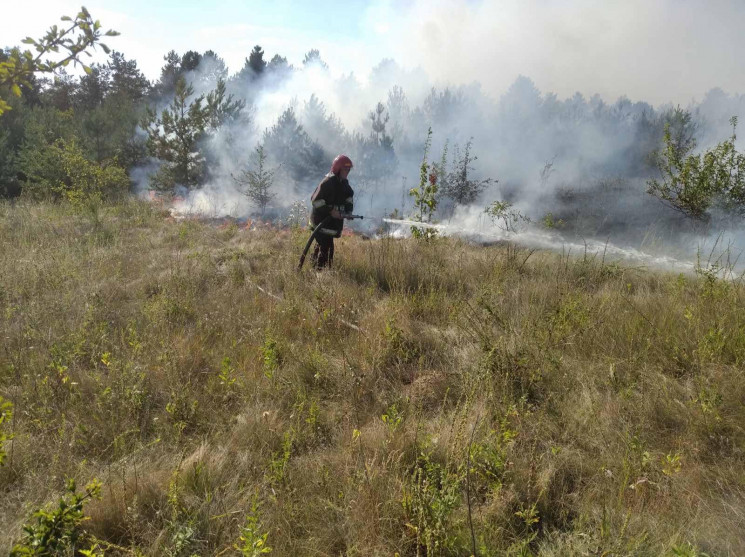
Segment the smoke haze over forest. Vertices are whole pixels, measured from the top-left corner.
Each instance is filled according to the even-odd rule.
[[[199,141],[200,157],[205,157],[206,171],[185,197],[181,209],[215,214],[247,215],[255,209],[238,189],[234,177],[252,165],[251,155],[259,144],[266,146],[269,167],[276,171],[272,209],[281,212],[306,199],[338,152],[347,152],[356,164],[351,180],[360,211],[379,218],[395,211],[410,216],[413,204],[406,192],[417,184],[427,130],[433,131],[429,160],[453,170],[470,142],[474,180],[492,180],[476,199],[462,204],[442,197],[438,217],[467,227],[483,217],[483,208],[494,200],[506,200],[530,219],[539,220],[547,214],[571,220],[573,233],[583,236],[624,238],[635,246],[652,229],[672,237],[684,230],[682,217],[646,193],[647,181],[656,175],[654,153],[660,149],[665,125],[674,122],[676,106],[691,113],[691,120],[681,132],[697,142],[697,153],[731,136],[730,117],[743,115],[745,79],[737,57],[745,45],[741,31],[745,10],[741,2],[575,2],[357,2],[342,6],[324,2],[314,10],[285,1],[273,6],[220,4],[209,12],[198,7],[134,4],[125,7],[88,5],[102,20],[123,33],[109,44],[138,66],[155,85],[146,102],[158,114],[173,101],[177,74],[195,89],[188,102],[213,91],[223,78],[227,94],[246,104],[238,118],[228,118]],[[77,8],[66,0],[55,4],[33,3],[39,9],[17,8],[18,28],[0,30],[8,38],[38,34],[38,13],[74,12]],[[148,189],[160,164],[157,158],[141,158],[126,169],[140,191]],[[254,74],[247,64],[253,46],[261,45],[266,68]],[[319,59],[302,62],[310,49],[318,49]],[[141,126],[134,131],[134,140],[144,143],[145,131]],[[381,103],[377,124],[369,117]],[[167,63],[162,56],[173,50]]]
[[[201,4],[133,1],[128,3],[92,1],[85,4],[101,21],[122,33],[113,46],[138,62],[149,79],[158,78],[161,58],[166,51],[214,50],[224,58],[231,71],[238,71],[253,44],[261,44],[269,54],[280,53],[297,66],[308,49],[318,48],[337,76],[351,71],[363,79],[382,58],[393,58],[406,69],[421,66],[437,84],[461,84],[479,80],[491,96],[499,97],[519,74],[530,76],[541,90],[568,97],[578,90],[588,97],[596,93],[611,101],[622,95],[657,105],[669,102],[685,105],[717,86],[732,93],[745,91],[745,79],[738,57],[745,47],[741,31],[745,18],[745,4],[736,0],[695,1],[684,0],[592,2],[588,0],[520,2],[516,0],[498,2],[449,0],[396,2],[386,1],[336,3],[324,1],[306,5],[286,0],[271,3],[218,1],[208,10]],[[76,0],[37,0],[8,6],[0,30],[5,44],[12,45],[50,25],[57,13],[73,13],[80,7]]]

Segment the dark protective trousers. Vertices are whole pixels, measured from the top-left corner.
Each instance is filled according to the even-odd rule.
[[[327,267],[331,267],[333,261],[334,251],[334,237],[326,234],[321,233],[316,235],[316,243],[314,251],[311,258],[315,269],[321,269]]]

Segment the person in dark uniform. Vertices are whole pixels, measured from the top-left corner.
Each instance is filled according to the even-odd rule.
[[[316,244],[312,257],[313,265],[317,270],[332,265],[334,253],[334,239],[341,236],[344,224],[344,215],[352,214],[354,193],[347,179],[353,165],[351,160],[348,156],[341,154],[334,159],[330,171],[316,188],[311,197],[312,206],[311,219],[313,227],[317,226],[329,216],[331,217],[319,231],[316,237]]]

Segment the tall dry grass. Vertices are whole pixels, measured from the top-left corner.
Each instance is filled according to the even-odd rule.
[[[625,267],[590,257],[571,258],[507,246],[479,247],[448,238],[433,241],[341,239],[337,249],[337,266],[332,272],[294,271],[307,231],[258,232],[191,221],[175,222],[145,203],[131,202],[103,208],[95,220],[54,205],[0,205],[0,396],[14,404],[5,466],[0,469],[0,548],[11,548],[34,509],[57,502],[67,478],[103,481],[102,499],[86,505],[85,532],[110,554],[209,555],[237,553],[241,535],[264,536],[276,555],[469,555],[561,555],[737,555],[745,553],[745,479],[742,463],[745,440],[745,319],[742,284],[705,272],[690,277]]]

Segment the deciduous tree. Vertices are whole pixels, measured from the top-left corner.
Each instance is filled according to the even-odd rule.
[[[31,76],[35,73],[50,73],[71,63],[75,65],[80,64],[88,74],[92,69],[82,63],[81,58],[84,54],[90,56],[90,49],[100,46],[105,52],[109,53],[108,47],[100,42],[101,36],[118,36],[118,32],[111,30],[103,32],[100,22],[93,19],[84,6],[74,19],[67,16],[60,18],[66,25],[61,28],[54,24],[43,37],[37,40],[29,37],[23,40],[24,44],[32,45],[35,52],[28,50],[12,49],[8,58],[0,62],[0,115],[11,108],[7,100],[8,93],[20,97],[22,85],[31,85]],[[60,52],[64,53],[61,58],[49,57],[53,53]]]

